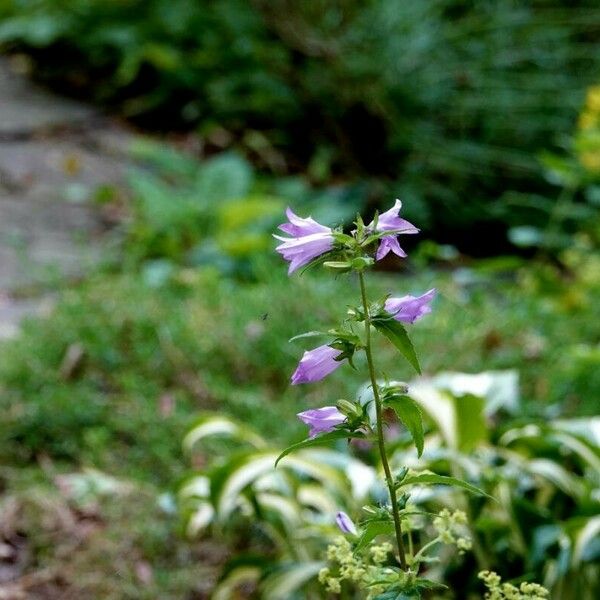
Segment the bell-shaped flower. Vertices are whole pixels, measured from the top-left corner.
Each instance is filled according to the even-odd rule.
[[[336,514],[336,523],[341,531],[346,534],[357,535],[357,531],[356,527],[354,523],[348,515],[345,512],[341,511]]]
[[[320,233],[324,233],[331,234],[332,229],[320,224],[310,217],[302,218],[298,216],[288,207],[286,210],[286,215],[289,222],[279,226],[279,229],[284,232],[293,237],[300,237]]]
[[[308,383],[321,380],[340,366],[343,361],[334,360],[343,353],[339,350],[327,345],[323,345],[304,353],[296,369],[291,378],[291,383],[295,385],[303,383]]]
[[[386,312],[390,314],[395,320],[406,323],[413,323],[427,314],[431,312],[430,304],[436,293],[435,287],[422,295],[417,297],[410,295],[397,298],[392,297],[387,299],[384,306]]]
[[[310,427],[309,433],[309,437],[313,438],[320,433],[326,433],[335,429],[337,425],[341,424],[346,420],[346,416],[342,413],[334,406],[328,406],[322,408],[309,410],[296,414],[300,419]]]
[[[397,199],[393,207],[379,216],[376,225],[373,221],[369,226],[373,231],[383,232],[390,231],[394,232],[392,235],[381,238],[379,247],[376,256],[376,260],[380,260],[386,256],[390,251],[402,258],[407,256],[403,249],[400,247],[397,236],[401,234],[415,234],[419,233],[419,229],[406,220],[398,216],[402,206],[401,200]]]
[[[305,218],[298,217],[289,207],[285,212],[289,222],[279,226],[280,230],[293,237],[288,238],[275,235],[274,237],[283,242],[276,249],[290,264],[287,274],[291,274],[299,268],[306,265],[319,256],[329,251],[333,248],[334,239],[330,228],[316,222],[311,217]]]

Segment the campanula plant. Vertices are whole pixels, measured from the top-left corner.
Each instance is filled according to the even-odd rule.
[[[421,371],[418,357],[405,326],[413,324],[431,312],[437,290],[431,289],[419,295],[391,295],[373,300],[368,297],[366,272],[390,252],[401,258],[407,256],[400,243],[402,235],[419,233],[418,228],[400,216],[401,202],[397,199],[394,206],[367,224],[358,216],[350,233],[324,226],[309,218],[301,218],[288,208],[287,221],[278,228],[287,236],[275,235],[280,242],[276,249],[289,264],[289,275],[300,269],[320,265],[334,272],[353,274],[358,284],[359,302],[347,310],[346,317],[340,325],[326,331],[312,331],[293,338],[323,337],[325,342],[305,352],[291,378],[292,385],[310,384],[323,379],[338,368],[354,367],[354,356],[362,352],[365,356],[371,395],[368,401],[341,399],[336,404],[302,412],[297,415],[309,427],[308,438],[284,450],[277,462],[292,452],[309,446],[345,439],[357,439],[372,442],[377,448],[387,491],[387,500],[379,506],[364,506],[365,518],[355,523],[349,515],[340,511],[333,517],[342,534],[327,550],[328,566],[322,569],[319,578],[327,592],[336,594],[355,589],[361,590],[364,597],[379,600],[395,600],[421,597],[422,592],[445,585],[428,577],[428,565],[438,560],[435,553],[441,543],[452,546],[459,555],[472,548],[472,540],[467,515],[459,510],[452,512],[446,508],[433,517],[418,510],[410,501],[409,487],[417,485],[451,485],[476,494],[485,493],[466,481],[425,471],[420,473],[404,468],[394,472],[389,464],[387,417],[393,411],[411,434],[419,457],[423,453],[424,431],[421,410],[404,383],[390,380],[378,371],[373,349],[372,336],[376,332],[386,337],[419,375]],[[428,527],[435,535],[419,547],[414,543],[413,532],[424,528],[428,518]],[[546,591],[536,585],[522,588],[519,598],[545,598]],[[390,537],[394,543],[380,541],[382,536]],[[489,597],[496,597],[490,586]]]

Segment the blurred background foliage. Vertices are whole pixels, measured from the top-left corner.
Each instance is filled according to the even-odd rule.
[[[430,511],[447,503],[470,510],[487,561],[504,577],[535,579],[551,587],[554,599],[594,600],[598,582],[600,335],[600,11],[596,2],[428,0],[249,1],[149,0],[0,0],[0,46],[34,77],[63,93],[91,100],[155,136],[135,142],[125,187],[101,186],[92,197],[100,212],[115,216],[104,261],[80,279],[45,284],[56,300],[51,316],[26,320],[18,337],[0,346],[0,565],[52,576],[41,598],[267,598],[320,598],[314,579],[325,539],[333,534],[331,513],[342,507],[355,517],[365,501],[378,502],[377,460],[369,448],[313,450],[275,474],[266,464],[282,447],[306,435],[293,413],[353,395],[365,382],[359,372],[341,369],[311,389],[289,387],[289,376],[307,345],[290,337],[338,320],[348,303],[353,282],[316,273],[289,280],[271,237],[287,205],[328,225],[349,224],[358,210],[367,216],[400,196],[404,214],[426,233],[406,241],[409,260],[384,262],[372,279],[373,295],[440,290],[433,312],[413,329],[427,379],[411,386],[427,417],[428,451],[418,463],[406,431],[394,426],[395,462],[460,476],[489,491],[497,504],[440,489],[416,497]],[[478,599],[482,591],[474,577],[480,555],[455,561],[444,554],[435,572]],[[383,370],[400,379],[412,376],[383,343],[378,349]],[[160,139],[163,133],[184,142],[177,147]],[[447,424],[435,418],[444,409],[454,416]]]
[[[588,86],[597,83],[600,70],[600,10],[594,1],[559,2],[555,0],[495,1],[430,0],[426,2],[336,0],[311,2],[223,0],[217,2],[190,0],[1,0],[0,45],[13,52],[28,52],[35,75],[65,92],[94,99],[153,129],[196,128],[210,148],[239,147],[263,170],[277,174],[307,172],[313,183],[365,181],[365,202],[379,204],[393,194],[406,200],[407,214],[443,242],[451,242],[472,254],[492,254],[507,244],[506,227],[544,227],[553,212],[557,191],[554,182],[539,177],[539,152],[559,152],[571,144],[570,134]],[[580,147],[588,142],[578,138],[579,155],[597,176],[599,166]],[[584,213],[589,197],[576,190],[573,200]],[[573,232],[575,214],[560,219],[561,230]],[[522,230],[510,238],[518,243],[530,242],[532,234]]]

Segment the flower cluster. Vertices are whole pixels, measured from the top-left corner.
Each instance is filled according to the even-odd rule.
[[[392,545],[387,542],[380,544],[372,544],[366,553],[355,553],[350,543],[344,537],[337,537],[327,550],[327,558],[331,565],[320,570],[318,578],[328,592],[339,594],[342,588],[342,582],[347,581],[353,583],[360,589],[365,590],[367,600],[377,597],[385,591],[385,586],[379,583],[390,577],[397,577],[396,573],[385,565],[392,551]],[[412,573],[406,577],[408,586],[412,583]]]
[[[297,216],[289,207],[286,212],[288,222],[279,226],[280,230],[291,237],[284,237],[277,235],[273,236],[282,242],[276,249],[290,264],[288,272],[290,274],[300,268],[309,264],[314,260],[328,253],[337,250],[334,232],[331,228],[320,224],[310,217],[304,218]],[[401,200],[396,200],[394,206],[372,221],[366,228],[366,234],[381,234],[375,258],[381,261],[390,251],[398,256],[403,258],[407,256],[403,249],[399,246],[398,236],[402,234],[416,234],[420,231],[409,222],[399,216],[402,205]]]
[[[484,596],[486,600],[546,600],[549,596],[548,590],[539,584],[523,582],[518,588],[512,584],[506,583],[502,583],[501,578],[498,574],[492,571],[482,571],[477,575],[484,583],[488,590]]]
[[[275,237],[284,243],[277,247],[277,251],[290,263],[288,273],[291,274],[298,269],[308,264],[316,258],[332,250],[334,241],[332,229],[318,223],[311,218],[300,218],[288,207],[286,214],[289,222],[279,226],[280,230],[292,237],[287,238],[276,235]]]
[[[279,229],[290,237],[274,236],[282,242],[276,249],[289,263],[289,274],[318,259],[339,257],[340,253],[346,258],[354,251],[352,258],[359,259],[374,252],[376,260],[382,260],[390,251],[403,259],[406,255],[397,238],[403,234],[415,234],[420,231],[412,224],[398,215],[403,204],[397,199],[394,206],[374,219],[369,225],[363,227],[361,232],[353,231],[351,236],[347,236],[319,223],[310,217],[301,218],[288,208],[286,212],[288,222],[280,225]],[[337,369],[352,356],[356,346],[343,341],[338,343],[324,344],[305,352],[291,377],[291,384],[296,385],[319,381]],[[378,317],[392,319],[402,323],[412,324],[430,312],[430,304],[436,293],[434,288],[419,296],[388,297],[383,304],[384,314]],[[326,406],[321,408],[301,412],[297,416],[308,425],[310,438],[332,431],[346,421],[346,416],[333,406]],[[353,242],[345,245],[338,240],[343,236]],[[371,248],[376,241],[377,248]]]
[[[443,508],[433,520],[433,526],[437,531],[441,542],[450,545],[455,545],[461,554],[472,548],[472,542],[467,533],[467,519],[466,515],[463,511],[457,510],[450,512],[447,508]]]

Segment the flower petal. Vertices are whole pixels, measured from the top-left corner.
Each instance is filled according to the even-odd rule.
[[[397,321],[408,323],[413,323],[432,311],[429,305],[435,296],[436,292],[435,287],[422,295],[417,297],[409,295],[398,298],[387,298],[384,308]]]
[[[336,426],[342,423],[346,420],[346,416],[342,413],[334,406],[329,406],[321,408],[308,410],[297,414],[300,419],[310,427],[309,437],[314,438],[317,434],[329,432],[334,430]]]
[[[342,361],[335,360],[342,352],[327,345],[323,345],[304,353],[296,369],[291,378],[291,383],[295,385],[317,381],[322,379],[342,365]]]

